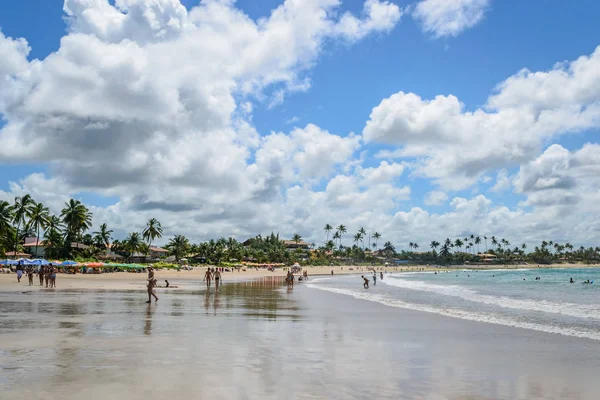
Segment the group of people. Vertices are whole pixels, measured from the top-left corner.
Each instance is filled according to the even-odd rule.
[[[46,288],[56,288],[56,280],[57,268],[51,265],[41,266],[37,268],[33,266],[25,266],[20,263],[17,267],[17,280],[19,284],[24,274],[26,274],[28,278],[29,286],[34,286],[34,276],[37,272],[39,279],[39,286],[44,286],[44,282]]]
[[[217,268],[209,267],[206,272],[204,276],[204,280],[202,281],[206,282],[207,288],[210,289],[212,280],[214,279],[215,283],[215,287],[217,291],[222,282],[222,268]]]

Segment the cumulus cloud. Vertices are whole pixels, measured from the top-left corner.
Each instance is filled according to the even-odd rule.
[[[285,223],[287,192],[292,185],[326,183],[343,170],[359,183],[360,178],[349,165],[361,142],[360,136],[343,132],[333,134],[312,124],[287,132],[258,133],[251,122],[254,105],[274,106],[291,93],[311,89],[308,74],[328,41],[336,40],[351,44],[373,33],[388,33],[400,19],[401,9],[389,1],[367,0],[361,17],[339,12],[339,0],[284,1],[266,17],[254,21],[229,1],[205,0],[189,10],[176,0],[64,0],[68,34],[62,38],[59,49],[40,61],[28,61],[29,48],[25,39],[12,39],[0,34],[0,112],[7,123],[0,129],[0,158],[5,162],[46,162],[50,176],[32,175],[17,183],[4,196],[8,198],[28,190],[57,210],[65,197],[32,190],[59,183],[63,196],[74,195],[85,191],[120,199],[113,206],[96,209],[98,222],[104,220],[132,230],[142,225],[145,217],[154,216],[163,219],[163,225],[196,238],[219,235],[252,235],[281,223],[280,229],[291,230]],[[390,203],[400,194],[389,188]],[[277,212],[271,219],[264,217],[270,211]]]
[[[363,132],[366,142],[380,142],[398,145],[396,150],[379,153],[383,157],[403,157],[415,159],[415,174],[433,179],[441,186],[448,189],[464,189],[478,182],[486,171],[502,168],[527,162],[539,154],[545,141],[565,133],[576,132],[600,126],[600,92],[596,83],[600,69],[600,46],[591,55],[582,57],[570,63],[557,64],[551,71],[535,73],[522,71],[499,84],[484,108],[469,111],[457,97],[440,95],[431,100],[423,99],[416,94],[399,92],[383,100],[372,112]]]
[[[427,193],[424,200],[424,204],[429,205],[439,205],[443,204],[448,200],[448,196],[445,192],[439,191],[430,191],[432,192]]]
[[[402,14],[402,10],[396,5],[389,1],[370,0],[366,0],[364,4],[364,10],[365,18],[361,20],[348,12],[344,13],[338,24],[333,28],[336,34],[349,40],[358,40],[373,32],[388,32],[392,30],[401,18]]]
[[[540,156],[544,144],[558,135],[598,126],[598,51],[545,72],[522,71],[498,85],[482,109],[470,110],[454,95],[424,99],[413,93],[398,92],[375,107],[362,133],[334,132],[310,123],[286,131],[258,132],[251,119],[256,108],[283,103],[292,92],[311,90],[310,72],[329,41],[351,44],[373,34],[387,33],[399,22],[404,10],[389,1],[366,0],[361,16],[339,12],[340,0],[286,0],[265,17],[254,21],[229,1],[205,0],[188,10],[177,0],[66,0],[64,6],[68,28],[58,50],[42,60],[30,60],[27,40],[0,35],[0,112],[6,124],[0,128],[0,161],[46,164],[48,173],[25,176],[0,193],[2,200],[28,193],[58,214],[66,199],[88,193],[116,200],[109,206],[92,208],[95,226],[106,221],[118,237],[142,229],[148,218],[155,217],[162,221],[166,237],[179,232],[195,240],[231,235],[240,239],[262,233],[302,234],[306,239],[320,243],[323,224],[346,224],[350,232],[361,227],[382,232],[385,239],[399,244],[475,233],[532,239],[567,236],[584,244],[600,226],[584,217],[600,216],[596,144],[573,151],[551,146]],[[505,175],[497,169],[522,165],[511,184],[524,201],[512,210],[481,195],[453,198],[450,212],[435,215],[418,207],[403,210],[411,195],[407,174],[432,179],[444,189],[462,189],[497,173],[497,184],[506,185]],[[375,160],[365,143],[384,142],[392,148]],[[436,190],[427,195],[426,204],[440,204],[449,200],[445,192]]]
[[[505,190],[511,187],[511,179],[508,174],[508,171],[505,169],[501,169],[498,173],[496,178],[496,182],[494,186],[490,189],[493,192],[500,192]]]
[[[430,33],[438,38],[452,36],[457,36],[465,30],[471,28],[479,23],[483,18],[490,5],[490,0],[420,0],[414,9],[412,17],[420,23],[424,32]]]

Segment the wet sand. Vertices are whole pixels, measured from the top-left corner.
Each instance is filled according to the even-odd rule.
[[[225,284],[218,293],[195,287],[172,290],[158,289],[159,303],[147,305],[143,288],[113,290],[79,289],[0,291],[0,398],[5,399],[205,399],[579,399],[597,399],[600,387],[595,375],[600,368],[600,351],[596,342],[518,329],[460,320],[394,308],[311,289],[298,284],[292,291],[266,280],[261,282],[238,282]]]

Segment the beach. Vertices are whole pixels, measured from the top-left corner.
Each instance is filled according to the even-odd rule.
[[[181,272],[157,271],[158,280],[167,279],[179,288],[170,289],[158,288],[159,304],[145,304],[145,274],[58,275],[56,291],[16,284],[16,275],[0,275],[0,394],[2,399],[153,399],[176,398],[244,399],[470,399],[597,399],[600,383],[594,378],[600,367],[600,352],[598,341],[462,319],[396,307],[310,287],[330,280],[355,282],[352,276],[310,278],[309,284],[297,283],[292,290],[281,285],[280,278],[224,274],[225,285],[218,292],[202,285],[202,270]],[[384,288],[379,281],[376,290]]]

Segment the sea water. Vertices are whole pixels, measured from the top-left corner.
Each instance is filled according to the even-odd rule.
[[[442,270],[436,272],[400,272],[384,273],[384,280],[380,279],[378,270],[376,285],[373,285],[373,274],[364,272],[370,281],[369,289],[363,289],[363,280],[360,276],[350,275],[311,279],[309,287],[354,297],[362,300],[376,302],[389,306],[416,310],[469,320],[504,325],[596,340],[600,340],[600,268],[564,269],[543,269],[535,268],[511,270]],[[585,284],[588,279],[595,283]]]

